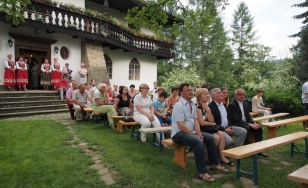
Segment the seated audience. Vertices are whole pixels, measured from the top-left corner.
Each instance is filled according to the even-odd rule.
[[[179,93],[178,88],[172,88],[171,91],[172,93],[170,97],[166,100],[167,108],[167,112],[171,114],[172,114],[173,108],[176,103],[180,100],[179,95]]]
[[[201,132],[205,132],[211,134],[213,134],[217,148],[219,152],[220,157],[220,161],[224,164],[228,164],[230,166],[234,166],[234,164],[230,161],[221,153],[225,148],[225,137],[223,132],[219,130],[214,121],[213,114],[212,116],[211,110],[208,105],[208,102],[210,98],[210,94],[208,90],[205,88],[201,88],[196,91],[197,106],[197,115],[200,126],[200,128]]]
[[[213,114],[214,121],[216,124],[221,126],[221,130],[224,132],[225,138],[225,145],[226,147],[230,147],[233,143],[231,136],[235,136],[236,138],[234,143],[234,147],[238,147],[243,145],[245,141],[247,135],[247,131],[243,128],[238,126],[232,126],[229,118],[228,117],[227,110],[223,102],[224,101],[222,92],[219,88],[215,88],[210,91],[213,101],[209,104],[209,108],[211,109],[212,116]]]
[[[92,79],[90,84],[92,88],[97,86],[96,85],[96,84],[94,79]]]
[[[98,92],[96,92],[94,93],[93,112],[96,112],[102,114],[107,114],[107,116],[117,116],[117,114],[113,106],[114,105],[109,105],[109,97],[107,93],[107,85],[104,83],[100,84],[97,87]],[[108,118],[109,124],[111,128],[115,129],[114,124],[114,119],[112,118]]]
[[[245,97],[245,90],[241,88],[235,90],[235,99],[232,100],[229,104],[228,109],[227,107],[228,116],[231,120],[231,124],[235,126],[239,126],[245,128],[247,131],[247,135],[250,133],[254,134],[255,142],[258,142],[262,141],[262,132],[263,134],[262,128],[260,125],[254,122],[249,113],[250,112],[248,104],[244,101]],[[267,157],[267,155],[263,153],[259,153],[258,155],[260,156]],[[248,137],[248,136],[246,138],[245,144],[249,144]]]
[[[82,109],[85,108],[91,108],[92,106],[92,104],[93,101],[90,95],[90,93],[85,90],[85,84],[83,83],[79,85],[78,89],[73,92],[73,96],[72,98],[74,103],[73,104],[73,108],[74,106],[76,120],[79,121],[85,120],[90,117],[91,112],[86,112]],[[88,99],[91,102],[91,103],[88,103]]]
[[[109,97],[109,102],[110,104],[114,104],[114,100],[112,91],[110,86],[107,85],[107,93]]]
[[[158,99],[158,97],[161,92],[165,92],[165,88],[161,86],[159,87],[158,87],[156,92],[153,96],[153,101]]]
[[[271,113],[271,108],[264,107],[263,99],[262,97],[264,93],[265,92],[261,89],[258,89],[257,91],[257,95],[252,98],[252,110],[253,112],[257,112],[263,114],[265,115],[263,116],[267,116],[273,113]],[[267,122],[270,120],[263,120],[263,122]]]
[[[119,89],[117,84],[114,84],[113,87],[113,89],[112,92],[114,100],[118,95],[119,93]]]
[[[171,125],[172,121],[170,117],[167,114],[166,108],[166,104],[165,101],[168,96],[168,94],[164,91],[159,94],[158,99],[154,100],[153,103],[154,109],[154,113],[160,122],[161,126],[167,126]]]
[[[135,121],[139,123],[141,126],[141,128],[150,128],[151,126],[156,127],[161,127],[160,123],[158,119],[154,114],[154,109],[153,104],[151,98],[147,95],[149,90],[149,86],[146,84],[141,84],[139,87],[139,94],[137,94],[134,98],[134,113],[133,117]],[[141,134],[141,138],[142,142],[146,142],[146,134],[142,133]],[[158,140],[160,140],[160,133],[156,133]],[[169,146],[163,144],[164,148]],[[164,138],[164,136],[162,136],[162,141]]]
[[[131,108],[131,99],[129,94],[128,96],[128,87],[124,86],[125,87],[120,87],[119,93],[120,94],[116,96],[114,106],[115,110],[119,116],[132,116],[133,114],[133,112]]]
[[[63,100],[63,95],[65,95],[67,90],[68,90],[69,86],[68,82],[67,81],[65,75],[64,77],[63,75],[62,80],[59,81],[57,86],[55,87],[57,88],[59,93],[60,93],[60,99]]]
[[[224,87],[220,89],[222,90],[221,91],[223,95],[223,101],[222,101],[226,108],[227,107],[228,107],[230,100],[229,102],[230,98],[229,96],[229,92],[228,88]]]
[[[136,94],[135,87],[134,83],[133,85],[132,83],[129,88],[130,88],[129,93],[129,94],[131,98],[132,100]]]
[[[207,150],[209,155],[209,163],[211,163],[210,169],[216,170],[221,170],[227,173],[227,170],[221,166],[214,138],[212,134],[205,133],[200,131],[200,127],[197,116],[196,105],[190,101],[193,97],[193,91],[191,87],[188,83],[182,83],[179,88],[181,98],[179,102],[174,105],[172,116],[172,129],[171,136],[173,141],[179,144],[191,147],[193,147],[195,162],[197,168],[198,176],[201,180],[209,182],[214,182],[215,178],[209,175],[207,171],[206,164],[206,160],[204,148],[203,143],[206,143]]]
[[[72,88],[71,86],[66,92],[66,97],[68,104],[69,109],[72,120],[75,120],[73,105],[73,101],[72,96],[73,96],[73,92],[78,89],[78,85],[77,82],[74,81],[70,84],[72,84]]]

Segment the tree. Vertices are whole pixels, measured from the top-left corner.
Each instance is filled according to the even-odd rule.
[[[20,23],[25,21],[24,14],[24,7],[25,7],[29,4],[31,4],[31,0],[2,0],[0,3],[0,13],[3,12],[6,14],[6,19],[12,21],[13,25],[19,25]]]
[[[238,75],[243,71],[241,67],[245,64],[245,61],[248,57],[248,53],[252,46],[255,40],[255,35],[256,31],[253,30],[254,23],[253,18],[250,14],[248,8],[244,2],[242,2],[238,5],[237,9],[233,15],[233,22],[231,26],[232,38],[231,40],[233,45],[235,49],[235,53],[237,61],[235,61],[236,70],[235,74]]]
[[[303,19],[305,20],[301,23],[305,24],[301,29],[301,31],[295,34],[288,36],[291,37],[300,37],[301,34],[303,30],[307,27],[308,19],[308,11],[305,12],[301,14],[297,15],[296,15],[292,18],[297,19]],[[291,7],[298,7],[302,8],[304,7],[308,7],[308,0],[305,1],[305,2],[297,4],[295,4]]]

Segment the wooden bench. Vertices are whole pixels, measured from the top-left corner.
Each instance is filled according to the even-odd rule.
[[[139,132],[146,134],[149,134],[154,133],[153,136],[153,147],[157,146],[157,148],[158,146],[161,152],[162,150],[162,136],[163,132],[171,132],[172,128],[172,126],[164,126],[166,127],[145,128],[139,129]],[[159,143],[156,143],[155,139],[156,135],[156,133],[160,133],[160,138]]]
[[[302,188],[308,188],[308,165],[306,165],[301,168],[295,171],[287,176],[288,179],[291,180],[302,183]]]
[[[249,112],[250,116],[253,116],[251,117],[255,118],[259,116],[259,113],[257,112]]]
[[[162,143],[169,146],[175,146],[175,153],[174,162],[184,168],[186,167],[186,148],[187,148],[186,146],[175,143],[172,139],[166,139],[162,140]]]
[[[117,124],[117,130],[118,132],[122,132],[122,127],[125,126],[131,126],[133,127],[132,130],[131,136],[133,137],[131,138],[136,137],[137,140],[139,140],[139,133],[137,130],[135,134],[135,126],[139,127],[136,129],[140,128],[140,124],[137,122],[125,122],[121,120],[119,120]]]
[[[284,117],[285,120],[285,116],[289,115],[289,113],[276,113],[278,114],[274,114],[266,116],[265,116],[254,118],[253,117],[253,121],[258,122],[262,121],[263,120],[267,120],[276,118],[280,117]]]
[[[117,131],[121,133],[122,131],[123,124],[119,125],[118,122],[118,121],[122,119],[123,117],[127,117],[125,116],[108,116],[108,118],[111,118],[116,120],[117,122],[115,122],[115,123],[117,127]],[[134,117],[132,116],[128,116],[132,118]]]
[[[255,185],[258,185],[258,179],[257,154],[272,149],[288,144],[291,144],[291,156],[293,156],[295,151],[296,152],[304,153],[297,150],[294,150],[294,146],[297,149],[294,145],[294,142],[303,139],[305,139],[306,158],[308,159],[308,144],[307,140],[308,136],[308,132],[295,132],[297,133],[293,133],[275,138],[258,142],[251,144],[238,147],[222,151],[222,153],[224,156],[233,158],[237,159],[236,166],[236,178],[239,179],[240,174],[244,174],[253,176]],[[240,160],[244,158],[250,156],[254,156],[252,157],[253,169],[253,173],[244,171],[240,169]]]
[[[267,127],[267,139],[269,139],[277,137],[277,128],[282,125],[293,123],[305,121],[308,121],[308,115],[304,116],[303,116],[292,118],[287,119],[278,121],[263,123],[260,125]]]
[[[105,114],[101,114],[93,111],[93,108],[84,108],[82,109],[86,112],[92,112],[93,116],[93,122],[94,120],[96,124],[98,120],[99,115],[100,116],[104,117],[103,118],[104,124],[107,128],[109,125],[109,123],[107,117],[106,119],[107,115]]]

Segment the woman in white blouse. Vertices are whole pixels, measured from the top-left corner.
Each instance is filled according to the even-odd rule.
[[[160,123],[158,119],[154,114],[154,109],[153,104],[151,98],[147,95],[149,90],[149,86],[146,84],[141,84],[139,87],[139,94],[137,94],[134,98],[134,113],[133,117],[135,121],[139,123],[141,126],[141,128],[150,128],[151,126],[156,127],[161,127]],[[142,142],[146,142],[146,135],[142,133],[141,134],[141,138]],[[158,140],[160,140],[160,134],[156,133]],[[164,136],[162,136],[162,139],[164,139]],[[168,146],[164,145],[162,146],[166,147]]]

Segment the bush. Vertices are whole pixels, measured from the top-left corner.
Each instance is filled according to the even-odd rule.
[[[300,116],[302,116],[304,112],[304,106],[302,105],[301,96],[301,87],[294,87],[294,88],[287,91],[277,91],[272,90],[270,91],[266,91],[263,98],[264,102],[264,103],[268,104],[269,107],[272,108],[272,114],[276,113],[285,112],[290,113],[290,115],[295,117]]]

